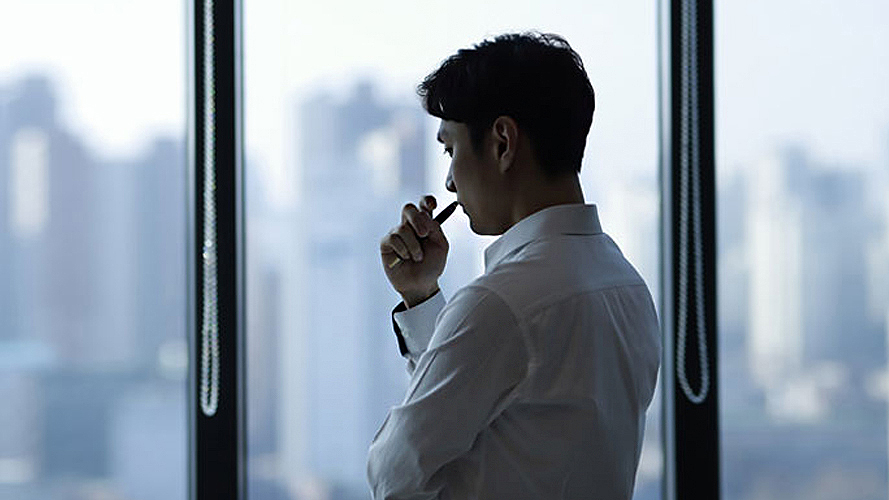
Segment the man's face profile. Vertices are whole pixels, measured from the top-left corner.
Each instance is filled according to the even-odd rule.
[[[480,155],[474,148],[466,124],[449,120],[442,120],[436,139],[443,145],[444,153],[450,157],[450,165],[446,181],[446,189],[457,194],[457,199],[469,219],[471,229],[478,234],[499,234],[495,215],[500,202],[499,178],[496,174],[496,163],[486,155],[484,145]]]

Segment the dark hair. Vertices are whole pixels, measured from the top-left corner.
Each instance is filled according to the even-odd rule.
[[[468,128],[472,145],[477,153],[481,152],[485,133],[498,116],[511,116],[528,136],[535,156],[544,171],[552,176],[579,171],[595,105],[594,92],[579,56],[561,36],[528,32],[501,35],[491,40],[485,40],[470,49],[462,49],[447,59],[419,85],[418,92],[428,113],[438,118],[464,123]]]

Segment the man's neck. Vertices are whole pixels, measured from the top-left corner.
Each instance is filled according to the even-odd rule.
[[[548,179],[540,179],[539,183],[530,184],[527,190],[517,197],[513,205],[511,226],[528,216],[541,210],[551,206],[566,204],[581,204],[585,203],[581,186],[577,175],[573,174],[552,180]]]

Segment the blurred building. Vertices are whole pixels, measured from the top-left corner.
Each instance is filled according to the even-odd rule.
[[[97,483],[110,498],[140,489],[149,474],[130,485],[133,475],[117,475],[115,451],[131,457],[145,457],[146,447],[135,449],[116,433],[120,429],[157,437],[150,442],[152,469],[169,484],[165,491],[186,495],[184,394],[185,390],[185,161],[183,141],[160,140],[136,159],[99,159],[84,146],[83,140],[67,130],[58,117],[55,88],[47,78],[34,75],[0,91],[0,276],[0,401],[16,412],[0,412],[0,484],[10,485],[12,498],[80,498]],[[150,398],[169,418],[120,418],[126,405],[138,405]]]
[[[748,305],[749,309],[748,356],[751,374],[755,383],[764,388],[779,388],[801,371],[803,350],[804,318],[802,292],[803,226],[803,202],[797,194],[805,165],[780,156],[761,161],[749,169],[746,181],[748,203],[746,207],[745,224],[747,268],[749,272]]]
[[[302,489],[308,482],[330,499],[368,498],[365,468],[367,448],[389,407],[402,398],[406,385],[406,372],[392,333],[389,312],[397,301],[385,278],[379,259],[379,240],[397,220],[398,211],[405,201],[415,199],[427,190],[426,143],[428,139],[421,109],[381,102],[369,83],[359,83],[345,100],[325,95],[312,96],[299,107],[301,185],[305,187],[294,219],[297,262],[298,289],[292,291],[295,300],[304,305],[300,319],[284,322],[298,327],[283,331],[290,349],[281,351],[282,361],[301,359],[300,374],[290,374],[303,384],[288,396],[286,404],[295,406],[287,415],[300,417],[286,423],[304,422],[303,435],[286,440],[292,448],[283,450],[285,463],[301,463],[304,468]],[[304,401],[294,401],[293,394],[305,395]]]
[[[868,311],[868,243],[879,234],[880,228],[872,208],[866,202],[864,176],[859,170],[815,163],[802,150],[789,148],[746,171],[745,246],[749,284],[747,297],[749,320],[747,343],[749,368],[753,380],[763,391],[767,411],[775,418],[805,421],[826,419],[837,399],[861,401],[865,396],[861,389],[864,378],[885,364],[885,340],[882,335],[882,321]]]
[[[804,239],[806,250],[803,261],[803,301],[805,308],[805,328],[806,334],[805,359],[812,363],[830,361],[844,365],[854,379],[860,380],[866,373],[885,364],[885,349],[880,327],[869,314],[867,288],[869,271],[866,253],[869,241],[877,235],[878,225],[874,215],[866,204],[865,191],[865,178],[859,171],[825,170],[811,173],[805,187]]]

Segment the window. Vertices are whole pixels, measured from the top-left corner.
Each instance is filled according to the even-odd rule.
[[[576,2],[519,4],[462,2],[448,4],[447,12],[432,12],[429,6],[408,1],[375,3],[338,0],[321,4],[244,3],[244,60],[246,183],[248,492],[251,499],[364,499],[370,496],[364,473],[367,449],[388,408],[402,399],[407,382],[404,361],[398,354],[388,312],[400,299],[389,287],[379,263],[378,240],[399,221],[401,205],[432,192],[443,205],[454,196],[443,189],[447,166],[434,139],[438,121],[424,114],[413,91],[424,76],[455,50],[503,32],[530,29],[560,33],[581,54],[597,95],[597,107],[581,174],[587,202],[598,204],[603,225],[645,277],[658,303],[657,23],[655,2]],[[493,240],[473,235],[460,212],[443,225],[452,247],[441,285],[446,297],[482,272],[482,249]],[[660,395],[651,407],[636,491],[637,499],[661,498]]]
[[[887,344],[889,300],[889,204],[889,104],[885,90],[889,85],[889,36],[882,21],[889,13],[886,2],[838,2],[780,3],[716,2],[716,85],[720,368],[723,494],[726,500],[829,498],[850,500],[880,498],[887,496]]]
[[[185,7],[178,1],[127,3],[99,0],[75,3],[39,0],[6,4],[0,23],[0,103],[0,402],[0,497],[22,499],[183,499],[187,497],[186,405],[187,344],[185,334]]]

